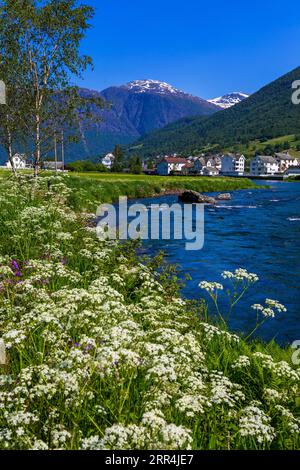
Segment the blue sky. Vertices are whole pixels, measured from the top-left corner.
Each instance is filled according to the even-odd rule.
[[[300,7],[299,0],[207,0],[147,0],[82,0],[95,7],[96,13],[92,27],[82,45],[82,52],[93,56],[95,69],[86,73],[84,81],[78,81],[79,85],[99,90],[114,85],[119,85],[135,79],[151,78],[165,81],[183,90],[205,98],[210,98],[234,91],[241,91],[252,93],[271,81],[300,65]]]

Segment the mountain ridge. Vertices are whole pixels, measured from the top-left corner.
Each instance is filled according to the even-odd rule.
[[[218,106],[222,109],[227,109],[235,105],[248,98],[251,96],[242,92],[231,92],[219,97],[213,99],[209,99],[208,102],[212,103]]]
[[[171,85],[166,82],[158,81],[160,80],[146,79],[142,80],[134,80],[124,85],[121,85],[121,88],[125,88],[125,89],[133,91],[135,93],[156,93],[164,95],[171,94],[193,96]]]
[[[82,97],[102,97],[104,101],[112,105],[101,110],[95,108],[93,123],[87,120],[80,122],[76,131],[80,138],[79,142],[66,144],[65,155],[66,162],[71,162],[80,159],[94,159],[107,152],[112,150],[116,144],[126,145],[131,143],[154,130],[163,128],[167,125],[187,116],[194,116],[209,115],[219,111],[219,107],[201,98],[194,96],[158,80],[148,79],[144,80],[136,80],[120,86],[109,87],[101,91],[93,90],[83,87],[78,89]],[[6,158],[3,151],[0,161],[3,164]],[[72,129],[65,129],[67,135],[74,133]]]
[[[300,67],[297,68],[266,85],[246,99],[234,106],[220,111],[209,117],[198,118],[198,117],[185,118],[167,126],[163,129],[152,133],[138,140],[129,149],[140,152],[141,156],[153,156],[158,154],[175,153],[181,153],[188,154],[208,146],[218,146],[222,148],[229,147],[239,143],[246,143],[256,139],[266,140],[281,136],[300,133],[300,106],[292,104],[292,83],[300,78]]]
[[[184,92],[164,82],[149,79],[145,80],[136,80],[120,86],[109,87],[100,92],[94,90],[82,89],[82,94],[102,97],[105,101],[112,104],[111,108],[97,111],[96,115],[102,120],[89,127],[88,123],[81,125],[81,143],[70,145],[66,152],[67,161],[92,157],[112,150],[115,144],[126,145],[157,129],[163,128],[167,125],[187,116],[207,116],[219,111],[219,107],[203,99]]]

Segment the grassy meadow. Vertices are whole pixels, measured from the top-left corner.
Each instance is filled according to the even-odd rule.
[[[95,210],[95,203],[103,202],[106,203],[117,201],[120,196],[126,196],[129,198],[139,198],[155,196],[162,194],[167,191],[185,189],[189,189],[201,192],[228,191],[251,188],[255,187],[254,183],[247,179],[232,178],[220,177],[216,178],[204,177],[168,177],[126,174],[96,173],[82,173],[76,174],[70,173],[66,184],[73,190],[71,198],[73,207],[77,209],[85,208]]]
[[[236,178],[220,177],[216,178],[206,177],[176,177],[155,176],[126,174],[86,172],[87,173],[69,173],[65,181],[68,186],[72,191],[69,202],[75,210],[95,210],[100,203],[109,203],[117,201],[120,196],[126,196],[129,198],[137,198],[150,197],[162,194],[167,191],[174,191],[182,189],[189,189],[201,192],[222,192],[240,189],[255,188],[256,186],[252,181],[245,178]],[[0,178],[11,178],[12,176],[10,172],[6,170],[0,170]],[[43,178],[56,173],[41,172]],[[20,175],[30,175],[31,171],[21,171]]]
[[[262,152],[266,147],[270,146],[274,146],[288,142],[290,146],[289,150],[288,150],[291,155],[296,157],[300,157],[300,150],[297,149],[300,145],[300,140],[299,136],[297,136],[293,135],[288,135],[274,138],[262,142],[257,140],[255,141],[250,141],[247,145],[239,144],[235,145],[234,148],[227,148],[226,151],[233,151],[241,153],[245,155],[249,159],[254,157],[257,152]]]
[[[121,175],[102,175],[48,176],[36,179],[22,175],[18,181],[8,178],[0,178],[0,349],[2,360],[0,368],[0,449],[26,450],[133,449],[183,450],[192,449],[300,449],[299,387],[300,371],[292,361],[293,350],[255,340],[250,331],[241,337],[227,330],[224,311],[217,318],[210,316],[208,307],[201,298],[203,289],[209,293],[216,305],[227,284],[231,285],[232,309],[239,315],[237,298],[249,289],[255,289],[257,276],[242,269],[223,273],[224,284],[205,282],[199,286],[199,303],[189,303],[180,298],[174,271],[159,258],[152,260],[142,259],[135,254],[135,244],[99,241],[92,223],[93,213],[86,213],[87,206],[95,207],[99,200],[112,201],[121,193],[134,197],[139,185],[144,187],[148,179]],[[257,319],[257,329],[261,322],[272,321],[273,315],[286,315],[284,307],[277,301],[266,299],[266,303],[248,308]],[[145,189],[145,196],[150,190],[158,193],[171,185],[194,184],[194,180],[156,178]],[[215,180],[220,190],[226,190],[238,181],[199,179],[197,189],[212,191]]]

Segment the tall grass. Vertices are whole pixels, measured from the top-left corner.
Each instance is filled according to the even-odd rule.
[[[34,180],[23,179],[17,184],[7,180],[0,180],[0,338],[6,349],[6,360],[0,371],[0,449],[230,449],[299,449],[299,370],[292,364],[292,350],[280,348],[276,343],[265,344],[258,340],[249,342],[215,323],[199,293],[199,304],[190,304],[182,300],[171,287],[173,273],[156,272],[155,263],[137,258],[134,245],[100,242],[91,223],[91,215],[74,212],[70,204],[85,208],[84,199],[74,197],[73,193],[82,190],[98,199],[87,179],[47,177]],[[113,189],[108,197],[115,197]]]
[[[239,189],[256,188],[255,184],[251,181],[247,179],[220,177],[216,178],[204,177],[167,177],[136,175],[112,174],[80,174],[77,176],[69,175],[67,185],[73,190],[71,202],[74,208],[87,207],[95,209],[95,203],[102,203],[114,202],[118,200],[119,196],[126,196],[130,198],[135,198],[150,197],[162,194],[166,191],[185,189],[189,189],[201,192],[233,191]]]

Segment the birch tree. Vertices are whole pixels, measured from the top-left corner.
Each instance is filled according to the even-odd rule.
[[[25,75],[26,63],[22,63],[22,56],[19,41],[20,31],[14,16],[8,15],[1,1],[0,8],[0,79],[3,80],[5,87],[5,103],[0,103],[0,143],[6,151],[8,160],[10,162],[13,172],[16,174],[13,162],[13,141],[17,139],[20,143],[26,131],[27,125],[25,125],[26,121],[23,113],[24,109],[24,98],[21,83]]]
[[[0,3],[2,12],[7,22],[13,22],[17,27],[16,37],[10,39],[14,44],[13,48],[18,54],[22,72],[16,78],[15,88],[22,91],[22,102],[21,113],[26,125],[26,136],[32,147],[32,154],[34,162],[34,171],[37,176],[44,156],[48,153],[53,143],[54,136],[67,126],[75,128],[81,120],[91,118],[96,115],[95,108],[104,106],[101,98],[88,98],[80,96],[79,89],[72,84],[72,80],[81,76],[88,66],[92,66],[92,59],[88,56],[80,54],[80,44],[90,26],[89,22],[95,13],[92,7],[79,3],[75,0],[50,0],[46,1],[28,0],[5,0]]]

